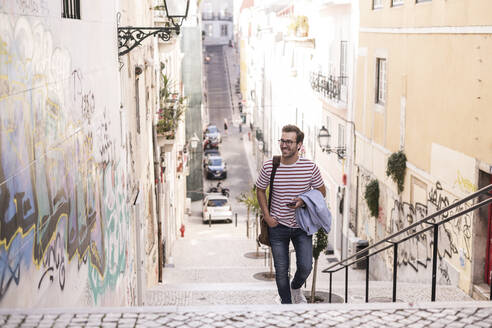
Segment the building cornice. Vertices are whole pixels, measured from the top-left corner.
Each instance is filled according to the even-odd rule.
[[[439,27],[397,27],[393,28],[381,27],[360,27],[359,31],[362,33],[371,33],[394,34],[492,34],[492,26],[441,26]]]

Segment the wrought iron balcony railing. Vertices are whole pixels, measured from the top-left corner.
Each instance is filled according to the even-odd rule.
[[[225,13],[227,14],[213,13],[202,13],[202,20],[205,21],[217,20],[220,21],[233,21],[233,17],[231,14]]]
[[[346,88],[347,76],[340,76],[326,75],[320,72],[312,72],[310,78],[311,86],[313,90],[322,96],[329,99],[339,101],[346,102]]]

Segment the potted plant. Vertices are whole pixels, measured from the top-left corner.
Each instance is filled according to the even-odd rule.
[[[315,303],[317,299],[315,294],[316,292],[316,287],[317,271],[319,255],[320,255],[322,251],[326,249],[328,245],[328,236],[322,227],[316,233],[314,237],[313,248],[313,253],[314,263],[312,283],[310,299],[310,303]]]
[[[160,90],[160,108],[158,112],[158,119],[156,127],[156,132],[159,138],[160,139],[165,139],[170,140],[175,138],[176,129],[183,116],[186,107],[185,104],[185,97],[181,97],[177,94],[172,92],[172,85],[174,84],[162,71],[165,65],[161,63],[161,83],[162,87]],[[166,143],[165,141],[159,139],[159,143]]]
[[[301,15],[297,16],[292,17],[292,20],[290,26],[289,24],[289,29],[292,34],[299,37],[307,37],[309,32],[309,25],[307,16]]]

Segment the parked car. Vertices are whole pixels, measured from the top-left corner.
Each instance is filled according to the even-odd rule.
[[[223,195],[219,193],[212,193],[206,195],[203,202],[203,209],[202,213],[203,223],[208,223],[210,218],[211,221],[225,221],[232,222],[232,216],[233,216],[230,203],[228,197]]]
[[[206,164],[207,163],[210,156],[219,156],[221,155],[219,149],[217,148],[208,148],[204,150],[203,163],[204,164]]]
[[[219,149],[217,148],[211,148],[204,150],[204,156],[214,155],[219,156],[221,155]]]
[[[226,164],[222,157],[214,155],[210,155],[208,158],[207,162],[204,164],[206,177],[208,179],[226,179],[227,177],[227,169]]]
[[[204,132],[204,139],[208,139],[207,138],[211,140],[218,139],[216,140],[220,143],[222,142],[220,130],[218,129],[216,125],[208,125]]]

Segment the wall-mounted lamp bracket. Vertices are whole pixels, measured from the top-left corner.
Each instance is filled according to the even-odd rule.
[[[164,27],[118,27],[118,56],[122,56],[128,53],[136,47],[140,45],[142,41],[151,36],[155,36],[159,37],[163,41],[170,41],[173,30],[178,36],[180,30],[179,26],[166,26]]]

